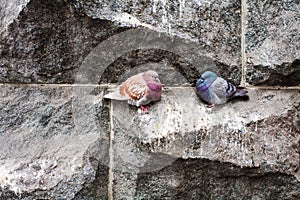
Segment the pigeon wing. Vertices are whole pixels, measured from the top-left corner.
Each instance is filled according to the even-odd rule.
[[[104,96],[104,98],[114,99],[119,100],[128,100],[137,101],[141,99],[146,93],[147,87],[145,80],[142,78],[142,74],[138,74],[129,78],[119,86],[117,87],[115,91]]]
[[[121,85],[120,85],[119,89],[121,97],[122,96],[126,96],[133,101],[137,101],[144,97],[146,93],[147,89],[147,85],[145,81],[140,77],[133,77],[129,79]]]
[[[223,102],[225,101],[232,96],[235,92],[235,86],[231,84],[231,83],[227,81],[222,78],[218,77],[212,84],[210,90],[211,88],[211,92],[213,93]]]

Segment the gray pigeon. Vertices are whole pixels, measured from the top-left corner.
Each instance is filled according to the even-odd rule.
[[[210,107],[214,107],[214,105],[222,104],[226,102],[230,99],[237,97],[240,97],[248,99],[249,97],[246,90],[241,89],[237,89],[234,85],[220,77],[219,77],[214,73],[210,71],[205,71],[197,81],[196,84],[197,95],[201,96],[199,97],[210,105]]]

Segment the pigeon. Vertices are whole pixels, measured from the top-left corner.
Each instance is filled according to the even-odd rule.
[[[226,102],[230,99],[237,97],[248,99],[249,97],[247,94],[248,91],[241,89],[236,88],[234,85],[222,78],[217,76],[216,74],[210,71],[205,71],[197,81],[196,83],[196,87],[197,93],[200,97],[203,100],[209,104],[209,107],[214,107],[214,105],[217,105],[222,104]]]
[[[104,98],[119,100],[128,100],[129,105],[130,104],[141,108],[143,112],[147,112],[147,107],[144,105],[146,105],[153,101],[157,101],[161,99],[162,86],[157,72],[150,70],[148,70],[148,71],[134,75],[129,78],[115,89],[115,91],[104,96]]]

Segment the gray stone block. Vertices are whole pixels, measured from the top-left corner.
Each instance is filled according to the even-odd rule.
[[[209,1],[204,3],[177,1],[179,2],[168,1],[164,3],[159,1],[152,4],[145,2],[134,2],[134,8],[131,2],[114,3],[110,1],[95,2],[91,1],[76,1],[72,5],[60,0],[56,2],[45,1],[41,2],[35,1],[24,2],[19,13],[9,15],[15,20],[3,20],[1,26],[9,27],[1,34],[0,53],[0,81],[11,83],[73,83],[78,69],[86,55],[97,45],[111,36],[127,29],[126,27],[145,27],[151,30],[166,34],[172,37],[186,39],[188,44],[193,40],[202,51],[201,54],[213,60],[218,66],[217,70],[237,84],[240,80],[240,1],[227,2]],[[139,65],[138,61],[142,64],[153,61],[167,60],[171,67],[175,66],[186,70],[193,67],[182,55],[167,55],[171,52],[162,53],[158,48],[157,52],[145,51],[140,51],[140,58],[132,57],[132,52],[128,52],[119,60],[115,60],[115,65],[111,69],[118,72],[123,68],[131,68]],[[199,72],[190,74],[191,77],[199,76]],[[109,48],[113,49],[123,44],[118,44]],[[129,62],[118,62],[124,58]],[[127,24],[126,17],[131,19]],[[136,24],[136,20],[142,22]],[[104,56],[111,56],[109,53]],[[105,82],[112,82],[111,79]]]
[[[272,178],[268,177],[268,173],[281,173],[294,175],[299,167],[299,120],[298,116],[300,95],[298,91],[254,90],[249,91],[250,101],[235,101],[210,109],[198,99],[193,88],[165,88],[161,102],[154,103],[149,109],[150,114],[144,115],[139,114],[136,108],[129,105],[125,102],[113,101],[114,139],[113,143],[114,159],[114,192],[117,199],[130,199],[137,195],[142,198],[146,194],[146,199],[157,198],[163,198],[165,193],[172,196],[177,194],[176,188],[181,191],[184,183],[183,179],[178,180],[173,187],[167,188],[166,184],[173,184],[172,177],[152,177],[151,173],[158,174],[163,170],[162,175],[170,173],[167,166],[178,166],[174,163],[178,158],[189,159],[199,159],[198,163],[202,159],[232,163],[237,166],[253,168],[253,175],[266,176],[264,180],[256,185],[262,184]],[[150,180],[139,188],[140,183],[137,179],[144,176],[148,177],[160,180],[155,186]],[[289,176],[282,175],[286,182],[292,181],[293,188],[299,189],[294,179]],[[153,197],[143,187],[152,189],[160,190]],[[192,169],[178,169],[180,173],[192,173]],[[223,192],[212,191],[212,195],[221,195]],[[285,106],[281,106],[281,102],[285,102]],[[206,179],[211,179],[210,175],[207,175]],[[287,191],[293,191],[286,186]],[[247,174],[247,170],[240,173]],[[186,162],[182,159],[179,163]],[[215,165],[208,161],[204,161],[210,164]],[[147,183],[153,185],[148,187]],[[229,180],[228,184],[233,184]]]
[[[172,165],[168,166],[161,170],[153,172],[139,174],[137,182],[136,191],[134,199],[178,199],[182,200],[189,199],[299,199],[300,185],[294,177],[285,174],[277,173],[266,173],[258,168],[244,168],[228,163],[224,163],[202,159],[177,159]]]
[[[174,35],[193,40],[199,41],[201,46],[211,55],[219,61],[229,66],[238,65],[240,64],[240,1],[223,2],[212,0],[203,2],[191,1],[148,1],[111,1],[91,2],[78,0],[76,4],[80,8],[91,17],[106,19],[114,21],[121,26],[144,26],[160,32],[167,32]]]
[[[100,102],[96,103],[93,101],[96,94],[103,92],[103,89],[95,89],[93,96],[83,93],[93,89],[52,86],[39,87],[35,86],[21,86],[23,87],[2,85],[0,88],[0,94],[1,98],[0,105],[0,122],[1,148],[0,152],[1,166],[1,175],[0,179],[1,189],[0,194],[1,198],[5,199],[9,197],[11,192],[15,193],[14,199],[19,196],[23,199],[29,199],[45,197],[47,199],[68,199],[72,198],[87,185],[91,184],[93,181],[97,181],[97,186],[104,189],[95,192],[101,196],[107,196],[107,191],[109,132],[109,126],[108,107]],[[88,96],[92,98],[88,103]],[[102,129],[98,129],[100,125]]]
[[[250,101],[233,101],[210,109],[198,98],[192,86],[202,72],[209,69],[237,85],[241,82],[241,44],[242,24],[241,1],[185,1],[181,0],[125,1],[118,0],[108,1],[21,0],[17,1],[1,1],[0,9],[0,83],[9,83],[0,85],[0,199],[150,199],[238,199],[242,198],[267,199],[299,199],[300,161],[300,94],[298,90],[285,90],[263,89],[254,85],[299,86],[299,1],[247,1],[246,28],[246,82],[254,86],[249,89]],[[159,72],[164,88],[161,101],[151,104],[148,114],[142,115],[136,107],[130,106],[125,102],[102,100],[110,83],[120,83],[132,75],[151,68]],[[68,86],[61,83],[73,83]]]
[[[247,68],[246,79],[249,84],[258,85],[271,85],[294,86],[300,85],[300,63],[299,42],[300,38],[299,31],[300,24],[299,17],[299,12],[300,6],[299,1],[296,0],[292,1],[247,1],[247,19],[246,38]]]
[[[108,37],[125,29],[114,25],[110,21],[98,19],[93,19],[79,12],[77,12],[73,5],[61,0],[55,1],[40,1],[32,0],[25,5],[19,13],[13,12],[16,8],[12,8],[11,12],[6,6],[6,17],[12,17],[13,21],[1,21],[1,26],[8,26],[7,30],[0,37],[0,82],[9,83],[73,83],[76,72],[85,56],[89,53],[92,48]],[[16,4],[19,10],[21,7]]]

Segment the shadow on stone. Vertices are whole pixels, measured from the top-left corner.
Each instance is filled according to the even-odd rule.
[[[262,85],[269,86],[299,86],[300,84],[300,60],[296,59],[293,63],[283,63],[281,66],[277,65],[275,70],[267,66],[257,65],[259,66],[248,66],[248,72],[246,78],[247,80],[250,84],[264,86]]]
[[[101,77],[99,83],[120,83],[126,80],[130,76],[135,74],[141,72],[151,69],[157,71],[160,75],[161,82],[165,85],[179,85],[190,84],[194,85],[196,80],[200,77],[201,73],[207,68],[198,69],[186,61],[181,57],[171,52],[159,49],[149,49],[147,50],[135,50],[128,53],[122,56],[117,59],[107,68],[106,68]],[[205,59],[208,59],[203,55],[203,62],[205,65]],[[123,75],[127,73],[130,71],[128,76],[124,77]],[[208,67],[210,64],[208,63]]]
[[[220,199],[234,199],[242,197],[245,199],[257,198],[258,199],[286,199],[287,196],[291,199],[300,199],[300,186],[297,181],[293,176],[279,173],[273,173],[265,172],[259,168],[242,168],[229,163],[223,163],[216,161],[211,161],[204,159],[178,159],[177,161],[159,171],[138,174],[136,193],[134,198],[139,199]]]

